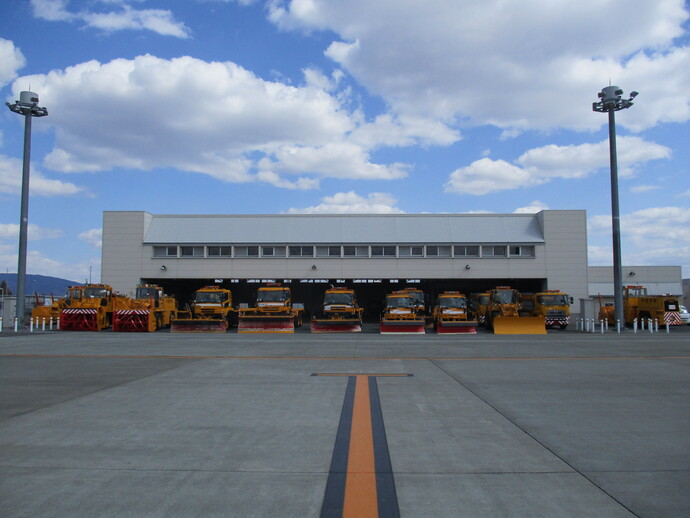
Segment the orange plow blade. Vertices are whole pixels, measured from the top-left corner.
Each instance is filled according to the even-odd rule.
[[[442,320],[437,323],[436,330],[438,334],[476,334],[477,321],[444,321]]]
[[[201,333],[205,332],[210,333],[223,333],[227,331],[228,327],[228,322],[225,320],[203,319],[179,319],[171,321],[170,332],[175,333],[181,333],[185,332],[190,333]]]
[[[361,321],[357,319],[348,320],[344,319],[312,319],[310,331],[313,333],[340,332],[344,333],[347,332],[361,332]]]
[[[498,316],[493,321],[494,334],[546,334],[545,320],[544,317],[504,317]]]
[[[285,316],[281,317],[277,316],[240,316],[238,324],[238,333],[275,333],[277,334],[294,333],[294,317],[290,316]]]
[[[380,323],[380,334],[425,334],[425,322],[423,319],[415,320],[392,320],[382,319]]]

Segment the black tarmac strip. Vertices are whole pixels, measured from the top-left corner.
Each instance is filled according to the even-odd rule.
[[[0,516],[141,517],[268,517],[295,518],[337,516],[342,502],[356,376],[367,376],[380,516],[421,517],[690,517],[690,325],[656,333],[549,331],[547,335],[494,335],[481,330],[475,335],[380,335],[376,324],[365,324],[361,333],[310,333],[307,325],[290,335],[214,333],[13,332],[7,328],[0,332]]]

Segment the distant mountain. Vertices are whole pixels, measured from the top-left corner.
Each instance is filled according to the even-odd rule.
[[[48,295],[52,294],[57,296],[61,296],[65,294],[67,287],[77,285],[81,285],[81,283],[65,279],[48,276],[27,274],[25,286],[26,295],[31,295],[35,292],[42,295]],[[13,295],[16,295],[17,273],[8,273],[4,274],[0,273],[0,284],[4,280]]]

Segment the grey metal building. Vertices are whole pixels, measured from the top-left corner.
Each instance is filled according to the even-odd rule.
[[[535,214],[332,215],[156,215],[140,212],[104,211],[101,279],[120,293],[130,294],[139,282],[158,283],[181,300],[186,300],[199,287],[210,284],[220,284],[232,290],[236,302],[249,302],[259,283],[272,281],[290,284],[296,301],[316,305],[327,284],[348,285],[356,290],[361,303],[375,311],[385,293],[407,286],[421,287],[430,297],[443,290],[459,290],[468,294],[507,284],[523,291],[561,289],[577,300],[588,296],[586,211],[546,211]]]

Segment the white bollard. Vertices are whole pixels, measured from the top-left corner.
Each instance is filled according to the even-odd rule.
[[[596,332],[596,319],[593,318],[591,324],[591,332],[594,333]]]
[[[671,326],[668,322],[665,327],[666,327],[666,333],[669,334],[670,332],[670,328]]]
[[[46,327],[46,320],[44,316],[42,319],[42,331],[45,331]]]
[[[603,318],[600,322],[600,333],[603,334],[604,334],[604,322]]]
[[[650,334],[652,334],[654,330],[653,327],[652,320],[653,319],[649,318],[647,320],[647,326]]]
[[[654,325],[656,334],[657,333],[659,332],[659,323],[658,319],[654,319]]]
[[[30,320],[30,332],[33,332],[34,322],[33,318],[31,319]]]
[[[636,317],[634,320],[633,318],[633,332],[636,333],[637,333],[638,325],[638,321]]]
[[[619,335],[621,332],[621,324],[620,320],[616,320],[616,330]]]
[[[57,318],[56,329],[59,330],[60,330],[60,317]]]
[[[18,332],[18,322],[16,317],[14,317],[14,331],[15,333]]]
[[[0,332],[2,332],[3,327],[2,322],[3,324],[3,319],[1,315],[0,317]]]
[[[53,317],[51,316],[49,320],[49,330],[51,330],[52,332],[53,326]]]

